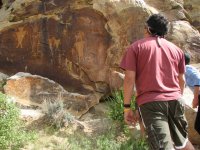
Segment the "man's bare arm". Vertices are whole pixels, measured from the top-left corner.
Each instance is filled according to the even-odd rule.
[[[185,78],[184,74],[179,74],[178,78],[179,80],[179,85],[181,90],[181,94],[183,94],[185,86]]]
[[[135,77],[136,73],[133,71],[125,71],[124,86],[124,104],[130,104],[131,99],[133,92],[133,91],[135,84]]]
[[[198,99],[200,88],[200,86],[194,86],[194,90],[193,94],[194,92],[194,97],[193,101],[192,105],[193,103],[193,108],[196,108],[198,105]]]

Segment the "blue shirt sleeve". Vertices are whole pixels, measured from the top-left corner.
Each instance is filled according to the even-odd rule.
[[[200,74],[199,70],[198,70],[194,67],[190,65],[186,65],[186,71],[185,75],[186,79],[186,85],[187,85],[191,87],[193,87],[197,85],[200,86]]]

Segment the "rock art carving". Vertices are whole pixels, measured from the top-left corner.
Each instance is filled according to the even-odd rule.
[[[75,35],[75,42],[74,46],[76,51],[78,54],[78,61],[79,63],[82,59],[83,60],[84,55],[85,41],[84,40],[85,36],[84,32],[80,31],[76,34],[78,35]]]
[[[58,49],[58,48],[60,44],[60,39],[56,39],[55,37],[52,37],[48,39],[50,49],[53,50],[54,49]]]
[[[31,48],[33,57],[34,56],[38,56],[39,54],[38,46],[40,37],[39,36],[39,29],[37,25],[33,25],[32,27],[32,31],[33,35],[32,33],[30,40],[31,38],[30,44],[31,42]]]
[[[17,40],[17,44],[16,48],[22,48],[23,47],[22,42],[23,44],[23,40],[27,32],[28,31],[24,30],[24,27],[19,27],[17,32],[15,33],[16,35]]]

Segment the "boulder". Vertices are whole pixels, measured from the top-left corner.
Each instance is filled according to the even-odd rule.
[[[90,108],[98,103],[100,98],[102,95],[98,93],[91,93],[86,95],[75,93],[71,93],[65,90],[62,86],[55,82],[47,78],[42,77],[37,75],[32,75],[28,73],[22,73],[22,72],[14,75],[9,78],[8,79],[6,85],[4,86],[5,94],[10,95],[8,96],[14,97],[16,102],[22,105],[29,106],[37,106],[41,108],[42,108],[45,103],[48,102],[54,103],[58,103],[62,102],[64,104],[63,107],[74,116],[79,117],[88,111],[89,109]]]
[[[96,90],[96,85],[100,85],[97,83],[105,82],[106,77],[109,70],[106,64],[106,50],[109,45],[110,37],[104,27],[106,19],[96,11],[88,8],[71,11],[65,11],[61,16],[61,20],[55,15],[49,18],[45,16],[35,17],[27,21],[13,25],[6,29],[7,31],[1,34],[0,40],[3,41],[0,45],[0,57],[1,59],[0,68],[8,73],[23,72],[28,72],[50,78],[65,86],[68,90],[72,90],[76,92],[85,93]],[[108,86],[104,83],[102,88],[106,91]]]
[[[200,136],[196,130],[194,128],[194,124],[197,113],[197,109],[193,109],[192,107],[193,93],[189,88],[190,87],[186,87],[184,93],[183,98],[186,104],[186,107],[185,112],[186,118],[188,122],[188,129],[189,139],[193,144],[200,145]]]
[[[190,107],[186,107],[185,113],[187,121],[188,121],[188,126],[189,124],[188,128],[188,132],[189,136],[188,136],[191,143],[198,145],[200,145],[200,136],[196,130],[194,129],[194,125],[197,112],[193,109]]]
[[[190,21],[192,25],[200,31],[200,11],[199,13],[200,5],[200,1],[198,0],[184,0],[184,7],[186,11],[187,11],[189,16],[190,16]]]
[[[169,20],[170,21],[185,20],[189,20],[187,12],[184,8],[184,2],[181,0],[169,0],[161,1],[149,0],[145,0],[145,2],[150,6],[148,7],[153,7],[155,9],[159,12],[165,15]]]
[[[171,41],[181,48],[185,52],[189,52],[187,53],[191,54],[191,62],[194,63],[200,62],[200,54],[199,56],[200,51],[199,47],[200,43],[200,35],[199,31],[191,26],[189,22],[185,21],[172,21],[170,25],[170,29],[168,35],[167,34],[167,39]]]

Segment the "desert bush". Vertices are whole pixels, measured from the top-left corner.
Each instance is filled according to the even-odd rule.
[[[127,140],[120,144],[120,150],[127,150],[131,149],[140,150],[145,150],[149,149],[146,140],[141,138],[137,139],[136,140],[134,136],[133,138],[131,131],[132,132],[129,128],[124,122],[124,110],[123,101],[124,97],[123,92],[123,91],[121,90],[113,92],[111,96],[107,98],[108,108],[108,115],[113,121],[117,121],[120,122],[121,127],[122,131],[125,135],[127,139]],[[136,109],[135,100],[135,96],[133,96],[131,102],[131,109],[134,110]]]
[[[19,109],[12,103],[7,101],[7,96],[1,93],[0,94],[0,149],[4,150],[5,149],[17,149],[27,142],[33,139],[34,139],[34,134],[30,132],[26,132],[21,121],[19,117]]]
[[[64,105],[62,100],[62,96],[60,94],[56,100],[46,99],[43,104],[43,111],[46,115],[48,120],[49,125],[58,129],[59,129],[65,125],[63,124],[67,124],[72,122],[73,120],[74,122],[74,116],[73,116],[68,112],[64,109]]]
[[[124,121],[123,111],[124,113],[123,101],[124,97],[123,95],[123,91],[121,90],[119,91],[117,91],[113,92],[111,96],[107,97],[108,108],[109,108],[108,115],[111,119],[122,122]],[[134,111],[135,107],[135,98],[133,95],[131,102],[131,107]]]

